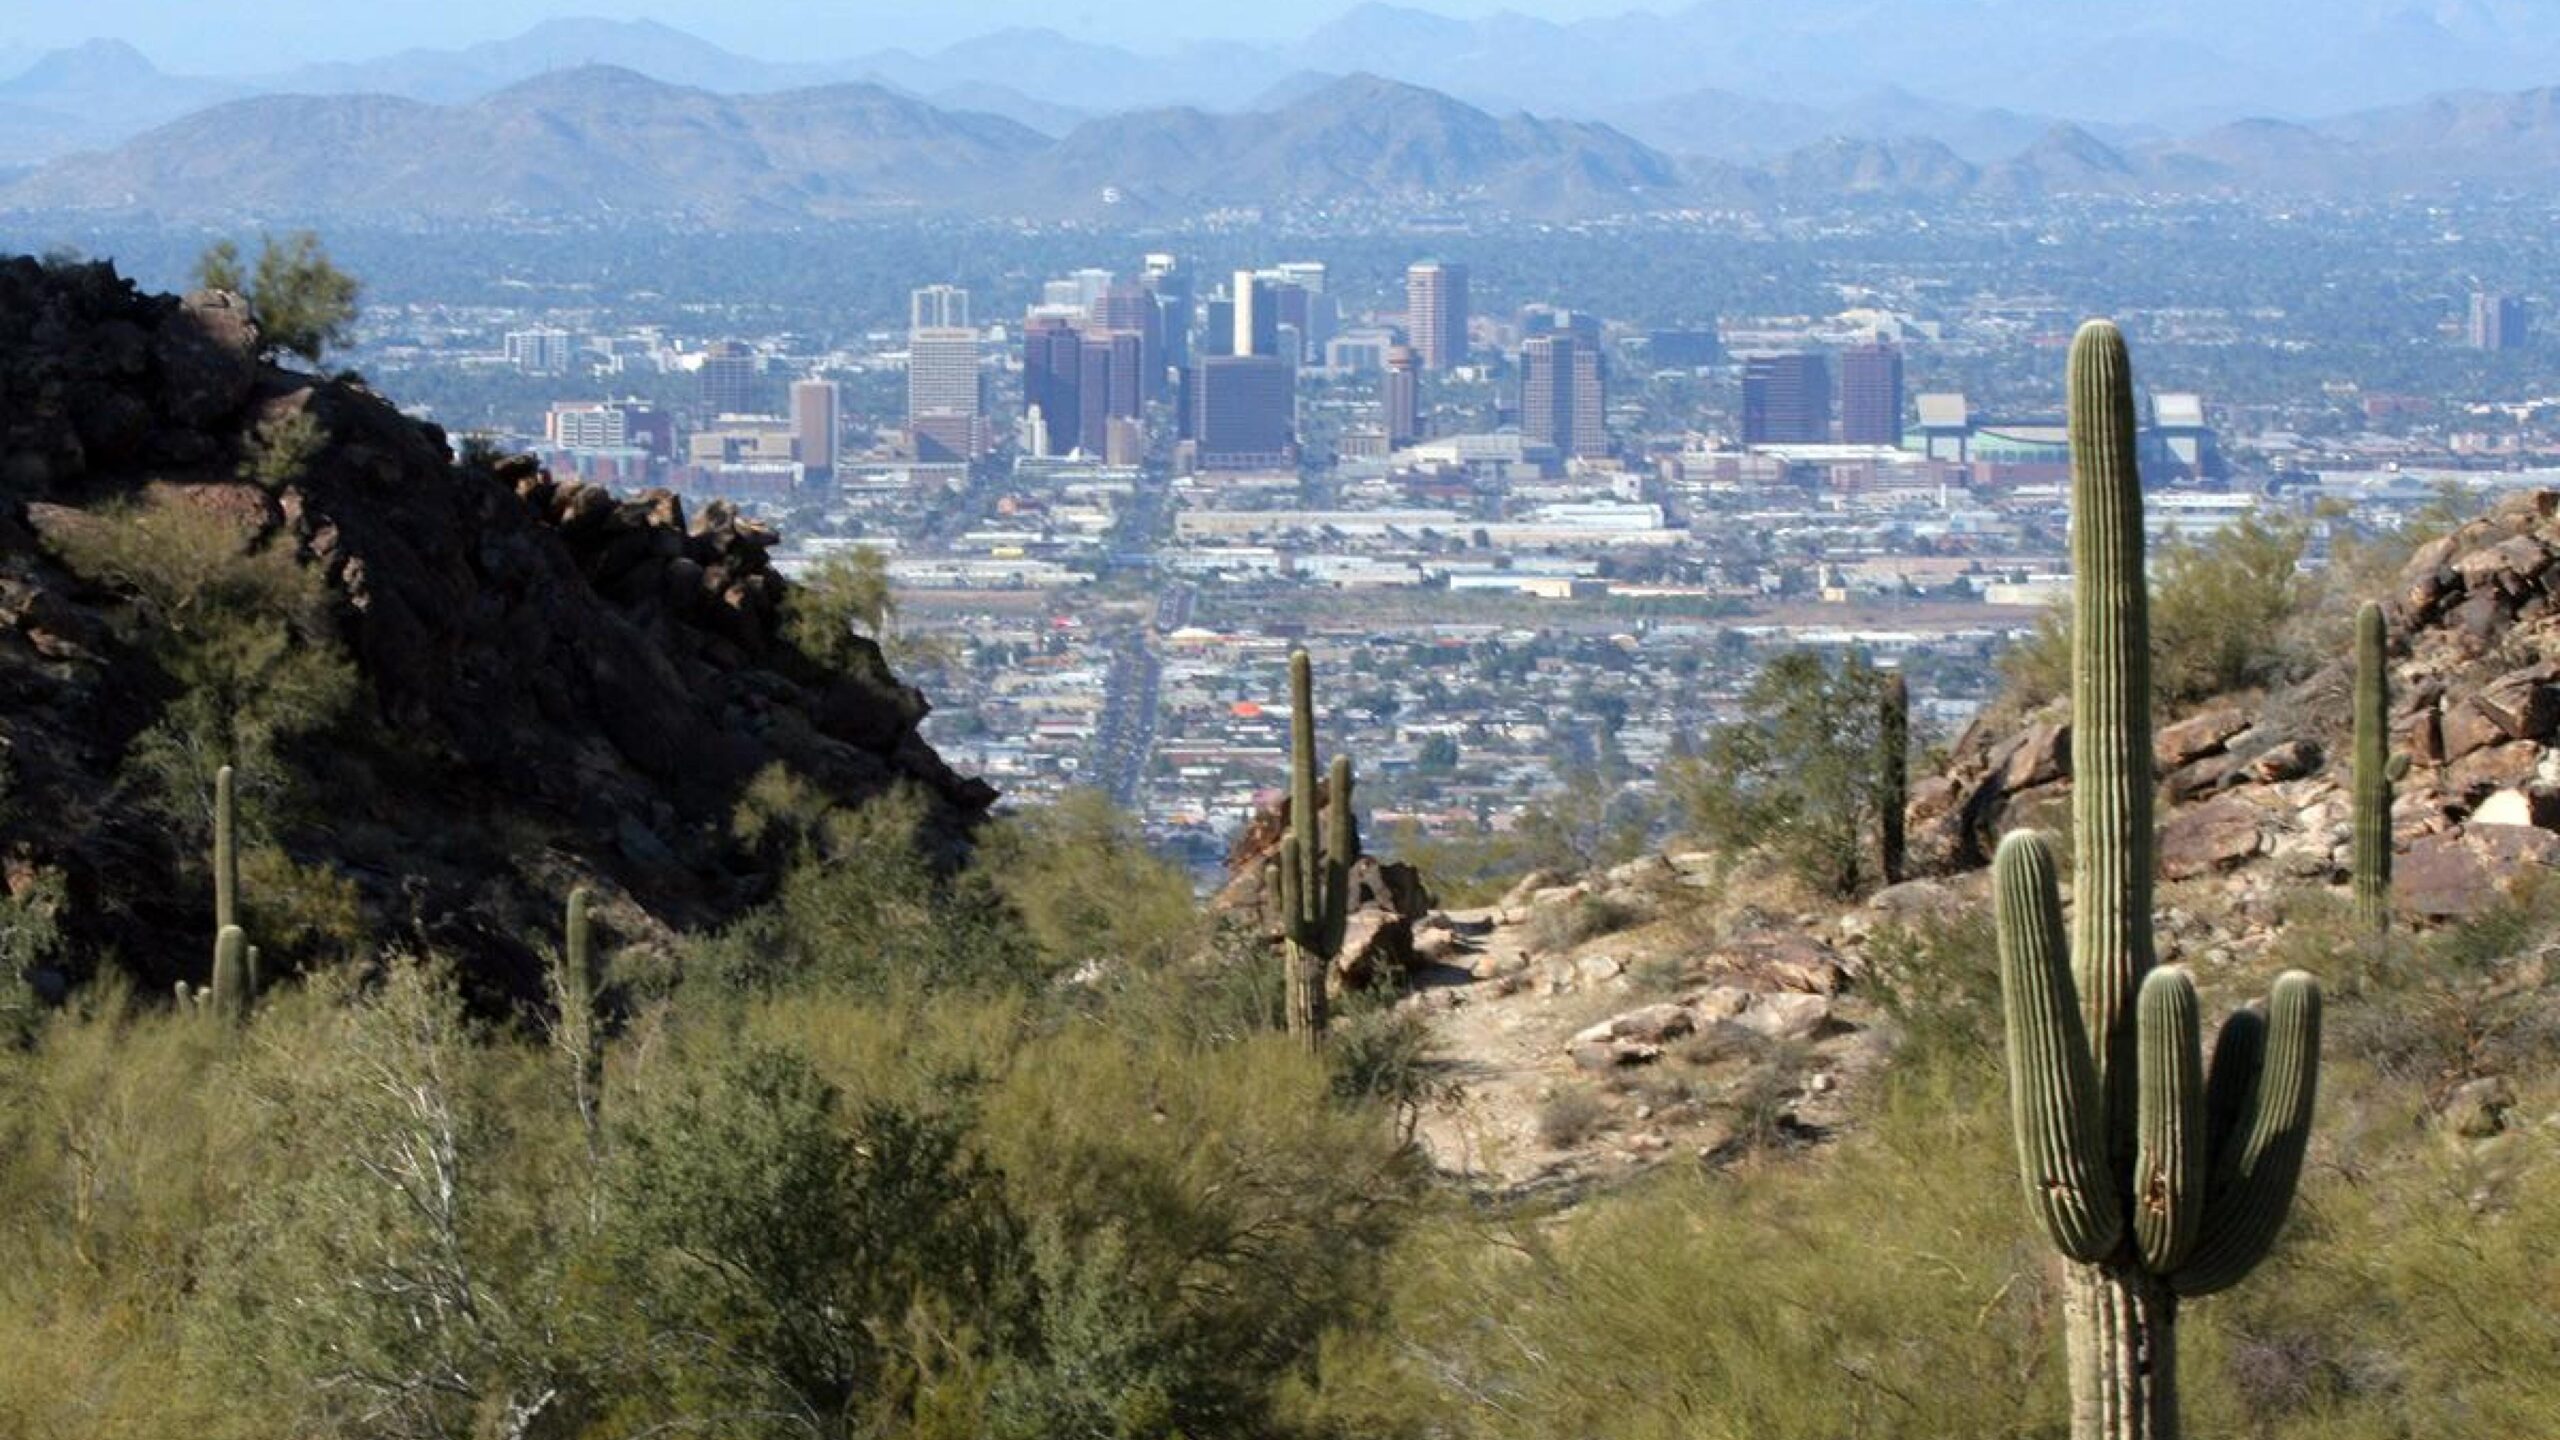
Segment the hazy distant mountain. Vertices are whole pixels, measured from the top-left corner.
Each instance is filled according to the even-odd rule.
[[[666,83],[726,93],[751,93],[799,87],[843,77],[815,63],[779,64],[739,55],[695,36],[651,20],[558,18],[542,21],[517,36],[451,49],[415,49],[361,62],[308,66],[255,80],[256,89],[276,93],[335,94],[379,93],[446,103],[473,99],[541,74],[593,65],[626,69]]]
[[[724,96],[662,84],[625,69],[589,67],[539,77],[465,106],[445,107],[390,96],[265,97],[218,106],[151,132],[109,154],[57,162],[5,193],[11,203],[42,208],[142,208],[165,214],[216,215],[256,211],[314,215],[408,216],[504,213],[660,216],[729,222],[774,222],[911,208],[946,191],[1001,183],[1020,160],[1050,143],[1025,127],[997,117],[943,111],[876,86],[844,85],[766,95]]]
[[[1094,115],[1088,110],[1046,102],[1009,87],[982,82],[968,82],[930,93],[926,98],[940,109],[971,111],[1000,116],[1051,137],[1062,136]]]
[[[1001,116],[944,111],[873,84],[730,97],[663,84],[624,69],[589,67],[539,77],[465,106],[438,106],[395,97],[264,97],[216,107],[155,130],[108,154],[58,161],[0,196],[20,208],[145,208],[167,214],[649,214],[737,223],[819,219],[922,207],[1036,214],[1175,212],[1211,206],[1388,201],[1483,205],[1549,215],[1624,209],[1679,182],[1667,158],[1603,126],[1488,114],[1432,92],[1366,77],[1346,78],[1286,112],[1245,117],[1171,109],[1087,121],[1056,142]]]
[[[245,86],[230,82],[163,72],[138,50],[118,40],[96,40],[44,54],[0,82],[0,161],[41,159],[82,146],[113,143],[141,129],[246,92]]]
[[[1248,114],[1178,106],[1083,118],[1005,88],[957,82],[927,100],[884,83],[843,83],[735,95],[670,84],[620,67],[588,66],[538,75],[468,103],[441,105],[393,95],[255,97],[191,113],[105,152],[63,158],[0,188],[0,204],[19,209],[109,208],[187,215],[618,215],[754,225],[922,210],[1002,215],[1168,219],[1223,208],[1449,207],[1551,217],[1847,199],[1921,203],[2062,195],[2219,192],[2306,194],[2420,189],[2465,181],[2560,186],[2560,89],[2458,94],[2306,124],[2253,118],[2166,140],[1881,92],[1835,105],[1775,104],[1701,90],[1679,102],[1706,122],[1683,132],[1691,144],[1659,147],[1603,123],[1483,108],[1442,92],[1370,74],[1289,76]],[[12,82],[31,94],[105,93],[159,76],[135,57],[99,50]],[[0,144],[52,114],[0,96]],[[1930,122],[1971,137],[1974,155],[1937,136],[1894,132]],[[1398,12],[1377,12],[1367,25],[1424,24]]]
[[[1516,115],[1496,116],[1439,93],[1365,74],[1337,80],[1284,109],[1235,116],[1174,109],[1107,117],[1082,125],[1041,158],[1026,191],[1071,214],[1091,210],[1107,188],[1122,213],[1183,213],[1223,206],[1319,206],[1366,203],[1477,205],[1542,216],[1621,212],[1670,198],[1681,182],[1670,159],[1605,126]]]
[[[1600,109],[1599,116],[1635,138],[1669,152],[1751,162],[1764,161],[1828,138],[1864,140],[1934,140],[1975,165],[2007,158],[2034,142],[2053,120],[2004,109],[1973,107],[1926,99],[1892,86],[1832,105],[1771,100],[1713,87],[1646,102]]]

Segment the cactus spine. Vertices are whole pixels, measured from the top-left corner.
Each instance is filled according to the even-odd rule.
[[[1878,809],[1881,876],[1886,885],[1898,884],[1905,878],[1906,856],[1905,816],[1908,800],[1909,694],[1906,678],[1897,671],[1884,677],[1881,691],[1878,742]]]
[[[1320,835],[1311,659],[1303,650],[1291,656],[1292,732],[1290,823],[1279,858],[1288,1031],[1312,1049],[1322,1045],[1327,1025],[1327,980],[1342,943],[1348,914],[1351,870],[1358,856],[1350,802],[1354,776],[1350,757],[1336,755],[1327,778]]]
[[[2236,1284],[2268,1252],[2289,1208],[2309,1134],[2319,1038],[2319,991],[2310,976],[2292,971],[2277,979],[2266,1019],[2244,1009],[2224,1024],[2206,1067],[2195,987],[2183,969],[2155,967],[2151,929],[2152,801],[2146,581],[2130,363],[2114,326],[2094,321],[2076,337],[2070,363],[2075,595],[2073,635],[2074,903],[2068,945],[2053,855],[2041,836],[2011,833],[1995,860],[1994,886],[2013,1118],[2026,1196],[2042,1230],[2070,1264],[2065,1305],[2075,1440],[2174,1440],[2178,1433],[2175,1320],[2179,1300]]]
[[[2357,663],[2354,717],[2352,888],[2359,924],[2376,936],[2388,931],[2391,912],[2390,889],[2393,852],[2392,815],[2395,781],[2406,769],[2406,758],[2388,755],[2389,682],[2386,666],[2387,632],[2381,606],[2367,601],[2357,613]]]

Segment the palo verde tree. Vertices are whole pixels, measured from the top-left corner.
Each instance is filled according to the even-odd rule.
[[[213,244],[198,260],[195,279],[202,288],[231,291],[247,300],[267,353],[287,352],[317,365],[330,349],[343,346],[351,336],[358,311],[359,281],[332,263],[315,232],[299,231],[281,242],[271,235],[263,236],[254,268],[246,266],[238,246],[228,239]]]
[[[2075,622],[2072,633],[2074,905],[2068,941],[2051,848],[2031,831],[2008,835],[1995,862],[1996,914],[2014,1128],[2025,1192],[2044,1233],[2069,1263],[2065,1312],[2074,1440],[2174,1440],[2179,1432],[2175,1327],[2180,1300],[2232,1286],[2266,1256],[2289,1210],[2310,1133],[2319,1041],[2320,993],[2311,976],[2295,970],[2277,978],[2266,1014],[2245,1008],[2227,1019],[2205,1064],[2196,987],[2183,968],[2154,966],[2150,649],[2132,379],[2123,339],[2113,325],[2093,321],[2076,337],[2069,364]]]

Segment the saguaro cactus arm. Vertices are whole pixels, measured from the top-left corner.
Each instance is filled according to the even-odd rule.
[[[2163,967],[2147,977],[2138,1000],[2139,1076],[2137,1157],[2131,1192],[2136,1246],[2147,1269],[2165,1275],[2185,1262],[2203,1222],[2213,1157],[2207,1115],[2198,1000],[2193,982],[2183,970]]]
[[[2307,1151],[2315,1100],[2321,1025],[2321,996],[2316,980],[2305,972],[2291,970],[2278,978],[2270,995],[2263,1064],[2229,1134],[2220,1138],[2205,1227],[2187,1264],[2169,1277],[2181,1295],[2208,1295],[2238,1282],[2267,1255],[2289,1212]]]
[[[2069,969],[2053,856],[2040,835],[2018,831],[2004,839],[1995,861],[1996,916],[2014,1130],[2028,1202],[2051,1241],[2069,1259],[2085,1263],[2100,1260],[2114,1249],[2122,1233],[2122,1214],[2105,1161],[2105,1136],[2098,1084]]]
[[[215,924],[217,931],[240,924],[237,909],[239,871],[236,838],[235,777],[233,767],[224,764],[215,773],[213,828],[213,853]]]

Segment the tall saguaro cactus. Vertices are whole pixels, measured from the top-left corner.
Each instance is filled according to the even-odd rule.
[[[2206,1066],[2194,983],[2182,969],[2155,967],[2151,922],[2153,828],[2147,597],[2130,364],[2119,332],[2095,321],[2076,337],[2070,359],[2075,595],[2073,635],[2074,905],[2068,942],[2052,852],[2041,836],[2019,831],[2003,840],[1993,872],[2013,1118],[2026,1196],[2041,1228],[2069,1264],[2066,1313],[2074,1440],[2175,1440],[2179,1432],[2175,1325],[2179,1300],[2234,1285],[2267,1254],[2289,1208],[2309,1137],[2319,1041],[2319,990],[2310,975],[2290,971],[2276,981],[2266,1016],[2245,1008],[2223,1023]]]
[[[1287,988],[1286,1015],[1289,1032],[1314,1049],[1322,1044],[1327,1024],[1326,980],[1342,944],[1348,915],[1351,869],[1359,855],[1350,802],[1354,779],[1351,758],[1337,754],[1327,776],[1324,821],[1319,831],[1311,658],[1302,650],[1291,655],[1292,733],[1290,824],[1279,855],[1284,960]]]
[[[591,1157],[600,1151],[604,1067],[603,1034],[596,1006],[598,979],[594,961],[589,891],[582,886],[572,890],[566,903],[559,975],[556,982],[559,1021],[554,1040],[570,1063],[574,1098]]]
[[[2354,710],[2352,887],[2359,924],[2376,936],[2388,930],[2391,916],[2390,890],[2393,853],[2392,811],[2396,781],[2407,770],[2407,757],[2388,753],[2389,683],[2386,665],[2387,629],[2380,605],[2367,601],[2357,613],[2357,663]]]
[[[1905,878],[1906,862],[1905,814],[1908,802],[1909,691],[1905,677],[1897,671],[1884,676],[1880,699],[1877,786],[1881,878],[1888,885],[1898,884]]]
[[[235,780],[233,767],[225,764],[216,770],[213,824],[213,860],[215,903],[215,924],[217,932],[239,924],[237,908],[239,875],[236,836]]]

